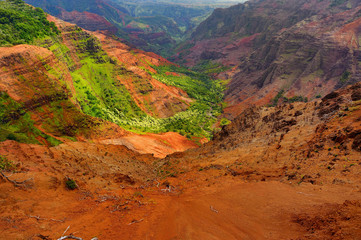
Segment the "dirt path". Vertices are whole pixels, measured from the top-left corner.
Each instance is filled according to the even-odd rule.
[[[315,214],[321,206],[329,206],[341,204],[347,199],[360,199],[360,193],[336,187],[330,188],[309,185],[299,186],[291,186],[283,183],[275,182],[241,183],[234,182],[221,186],[210,187],[203,189],[194,189],[178,197],[173,196],[162,206],[156,210],[151,218],[139,224],[137,239],[228,239],[305,239],[306,231],[301,225],[296,222],[297,216],[306,212],[311,215]]]

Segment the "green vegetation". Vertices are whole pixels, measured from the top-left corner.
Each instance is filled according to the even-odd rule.
[[[220,121],[220,126],[224,126],[230,124],[231,122],[231,121],[225,118],[222,118]]]
[[[270,106],[277,106],[277,104],[280,98],[283,97],[284,91],[285,90],[280,90],[282,91],[279,91],[275,97],[271,100],[271,102]]]
[[[285,102],[287,103],[300,102],[308,102],[308,98],[306,97],[300,96],[296,96],[289,98],[285,97],[284,94],[284,90],[282,90],[277,93],[277,94],[271,101],[271,103],[267,106],[273,107],[277,106],[279,100],[282,99],[284,103]]]
[[[288,98],[284,97],[284,101],[289,103],[298,102],[308,102],[308,98],[307,97],[299,96],[293,96],[295,97]]]
[[[15,168],[14,164],[10,161],[8,160],[6,156],[0,155],[0,170],[6,170],[4,171],[14,170]]]
[[[24,143],[33,143],[38,144],[40,143],[37,137],[39,136],[49,143],[51,145],[57,145],[61,143],[61,142],[50,136],[45,134],[38,129],[34,126],[34,122],[24,106],[24,105],[17,102],[10,98],[8,94],[4,92],[0,92],[0,141],[12,140]]]
[[[222,110],[223,92],[224,86],[220,81],[212,80],[208,75],[172,65],[155,67],[157,74],[151,73],[154,78],[168,85],[179,87],[185,91],[194,100],[186,111],[180,112],[169,118],[160,119],[149,116],[140,109],[124,85],[122,85],[120,79],[131,78],[135,86],[140,93],[145,95],[152,90],[152,84],[143,84],[142,77],[137,75],[118,64],[116,60],[112,59],[103,51],[99,42],[96,38],[76,27],[71,30],[73,44],[79,60],[79,64],[75,64],[71,57],[69,48],[65,46],[60,36],[56,35],[57,29],[47,22],[43,12],[27,6],[21,1],[0,1],[1,9],[11,10],[9,14],[22,16],[23,15],[32,16],[35,20],[28,22],[36,26],[41,22],[46,25],[40,28],[46,32],[37,32],[37,28],[32,29],[33,35],[28,39],[16,37],[16,41],[6,41],[5,44],[16,44],[25,42],[48,48],[58,59],[62,63],[50,67],[42,58],[41,74],[30,81],[19,73],[18,79],[40,97],[25,103],[19,103],[10,98],[6,92],[0,92],[0,141],[13,140],[24,143],[47,144],[53,146],[62,143],[52,136],[74,140],[79,133],[85,135],[95,126],[101,125],[102,119],[114,122],[125,129],[141,133],[148,132],[158,133],[171,131],[179,133],[190,138],[210,138],[212,134],[212,127]],[[64,72],[64,65],[68,68],[74,84],[65,81]],[[43,113],[44,119],[40,122],[35,123],[33,119],[38,113]],[[25,59],[21,59],[23,65],[31,71],[31,67]],[[80,105],[80,112],[70,100]],[[10,21],[9,26],[16,26],[16,21]],[[73,86],[75,90],[75,94],[69,94]],[[169,72],[175,72],[177,76],[166,74]],[[221,67],[207,64],[215,69]],[[31,11],[35,11],[39,15],[32,15]],[[91,118],[85,115],[96,117],[99,119]],[[25,30],[23,34],[28,35]]]
[[[344,83],[348,81],[351,75],[352,74],[348,71],[345,71],[342,75],[340,79],[341,82]]]
[[[92,58],[86,58],[82,60],[82,67],[73,72],[72,75],[77,94],[76,97],[81,107],[83,112],[89,115],[106,119],[111,120],[108,116],[107,110],[114,112],[121,112],[126,116],[132,118],[143,116],[144,114],[135,103],[126,88],[116,80],[116,73],[122,70],[109,62],[101,63],[96,63]]]
[[[191,32],[205,17],[209,15],[214,8],[221,5],[208,6],[208,4],[191,4],[156,2],[122,1],[115,0],[113,1],[79,0],[75,1],[63,0],[24,0],[28,3],[34,6],[40,7],[50,14],[62,18],[61,9],[70,12],[76,11],[81,12],[87,11],[102,16],[117,30],[116,34],[123,39],[134,44],[143,50],[155,52],[164,56],[171,56],[176,43],[189,36]],[[75,14],[72,20],[85,28],[90,26],[83,20],[78,22],[77,16]],[[94,28],[93,24],[90,28]],[[73,16],[69,15],[70,19]]]
[[[67,181],[65,182],[66,186],[69,190],[74,190],[78,188],[77,184],[76,184],[75,180],[71,179],[72,178],[67,178]]]
[[[36,39],[45,37],[51,35],[57,35],[59,32],[54,23],[50,22],[46,19],[46,15],[42,9],[38,8],[34,8],[30,6],[25,4],[22,0],[8,0],[4,1],[0,1],[0,46],[7,45],[12,45],[26,43],[32,43]]]
[[[166,84],[178,87],[186,91],[190,97],[196,100],[192,104],[187,111],[181,112],[171,117],[163,119],[155,118],[147,115],[138,107],[125,87],[120,82],[117,78],[132,78],[141,94],[145,94],[153,88],[140,82],[140,77],[118,65],[116,61],[111,60],[101,48],[99,42],[90,35],[81,37],[74,42],[78,49],[83,49],[79,55],[82,65],[82,67],[71,72],[76,92],[75,98],[80,105],[83,112],[89,115],[111,121],[129,130],[141,133],[146,132],[158,133],[172,131],[177,132],[190,138],[194,136],[211,138],[212,126],[222,109],[221,105],[223,98],[222,92],[223,88],[220,82],[211,79],[206,75],[187,70],[187,69],[174,66],[170,66],[154,67],[158,73],[152,74],[154,78]],[[167,72],[177,72],[179,76],[166,75]],[[81,30],[77,29],[79,35]]]
[[[201,72],[205,74],[214,74],[221,73],[226,71],[231,67],[224,66],[221,64],[212,62],[211,60],[203,60],[194,67],[191,69],[194,71]]]
[[[168,85],[175,86],[180,88],[187,92],[188,95],[195,100],[187,111],[179,113],[172,117],[171,118],[162,120],[168,128],[180,133],[184,135],[184,131],[188,133],[188,136],[206,137],[211,138],[212,127],[222,110],[223,94],[224,86],[220,81],[211,79],[210,77],[204,74],[195,72],[184,68],[171,65],[166,66],[154,67],[158,73],[153,75],[154,78]],[[179,76],[168,75],[169,72],[176,72]]]
[[[73,97],[79,104],[83,112],[88,115],[111,121],[130,131],[134,131],[139,133],[148,132],[158,133],[172,131],[177,132],[188,137],[211,137],[212,127],[221,111],[223,98],[222,92],[223,88],[222,84],[218,81],[213,80],[206,75],[194,72],[181,67],[171,66],[153,67],[157,70],[158,74],[152,74],[154,78],[166,84],[178,87],[186,91],[191,98],[195,99],[187,111],[181,112],[169,118],[160,119],[149,116],[140,109],[134,101],[124,85],[123,86],[117,78],[132,78],[138,90],[141,94],[146,94],[152,89],[152,85],[145,84],[141,81],[141,77],[129,71],[110,58],[101,48],[100,44],[97,39],[88,34],[84,34],[80,28],[73,29],[75,38],[74,43],[79,50],[77,53],[80,59],[81,67],[72,71],[73,64],[68,55],[68,49],[60,43],[55,40],[48,48],[53,51],[55,55],[66,62],[71,72],[76,93]],[[179,76],[166,75],[167,72],[177,72]],[[55,69],[48,69],[55,76],[59,71]],[[61,113],[57,117],[62,120]],[[59,112],[55,108],[54,112]],[[51,41],[47,38],[46,42]],[[75,129],[74,125],[71,129]]]
[[[342,4],[346,2],[348,0],[332,0],[330,6],[331,7],[335,7]]]
[[[118,65],[116,61],[112,60],[101,48],[100,43],[92,36],[88,34],[84,34],[80,28],[75,30],[74,34],[78,34],[79,39],[74,40],[74,43],[79,50],[77,53],[80,59],[81,67],[71,71],[71,74],[76,92],[75,99],[79,104],[83,113],[92,116],[115,122],[119,124],[119,121],[114,121],[114,119],[124,119],[120,122],[125,122],[129,119],[137,119],[146,117],[146,114],[138,107],[125,87],[117,78],[117,76],[137,78],[140,77]],[[59,49],[60,45],[51,50],[55,52]],[[63,58],[68,59],[68,55],[63,53]],[[72,67],[72,61],[67,64]]]
[[[186,69],[171,65],[167,66],[153,67],[157,70],[157,74],[153,74],[154,78],[168,85],[179,87],[187,92],[189,96],[195,100],[186,111],[178,113],[171,117],[162,119],[154,118],[145,114],[140,115],[136,118],[127,116],[127,115],[115,109],[105,109],[110,120],[127,129],[138,132],[152,132],[156,133],[173,131],[189,137],[205,137],[210,138],[212,133],[212,125],[216,122],[216,118],[221,113],[223,97],[222,93],[223,87],[219,81],[212,80],[207,75],[196,73]],[[167,75],[168,72],[176,72],[180,76]]]

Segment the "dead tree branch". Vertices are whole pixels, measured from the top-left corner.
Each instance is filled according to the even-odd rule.
[[[116,212],[114,211],[119,211],[120,209],[119,208],[123,206],[125,206],[129,204],[129,201],[127,201],[121,204],[116,205],[114,209],[110,211],[112,212],[110,213]],[[126,207],[122,210],[124,210],[128,207]]]
[[[161,191],[166,192],[171,192],[171,186],[168,187],[164,189],[161,189]]]
[[[56,240],[72,239],[79,240],[84,240],[82,238],[76,237],[72,235],[67,235],[69,236],[64,236]]]
[[[69,230],[70,226],[71,225],[69,225],[62,235],[63,237],[68,230]]]
[[[210,206],[211,211],[216,212],[214,213],[218,213],[218,210],[214,209],[213,206]]]
[[[127,225],[132,225],[132,224],[141,222],[145,219],[142,219],[138,220],[134,220],[130,223]]]
[[[51,218],[50,219],[39,217],[41,216],[35,216],[29,215],[30,218],[34,218],[39,221],[40,220],[46,220],[58,222],[62,222],[63,224],[64,220],[59,220]]]
[[[13,184],[15,187],[19,187],[24,185],[28,182],[33,180],[33,178],[30,178],[23,181],[11,180],[9,177],[13,175],[12,173],[10,176],[6,176],[1,170],[0,172],[1,176],[6,180]]]

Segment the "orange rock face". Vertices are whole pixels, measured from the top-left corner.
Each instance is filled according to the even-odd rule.
[[[132,95],[139,107],[144,111],[151,115],[162,118],[171,116],[178,112],[186,110],[192,101],[188,96],[186,92],[178,88],[172,86],[168,86],[154,79],[147,71],[155,73],[156,71],[151,67],[152,65],[156,66],[168,64],[173,64],[161,57],[154,54],[131,48],[128,46],[100,33],[94,33],[96,37],[100,40],[104,49],[108,54],[121,62],[129,70],[142,78],[125,78],[119,77],[119,81],[126,86],[128,90]],[[141,91],[136,87],[140,85],[150,85],[151,90],[145,92]]]
[[[17,180],[15,184],[3,178],[0,183],[1,215],[0,221],[4,239],[29,238],[38,239],[45,238],[58,239],[70,225],[65,235],[70,234],[87,239],[96,236],[100,239],[117,239],[120,235],[125,239],[248,239],[360,239],[361,206],[360,201],[360,173],[361,95],[361,84],[328,95],[323,99],[315,102],[287,104],[273,108],[253,108],[245,111],[215,136],[214,140],[199,148],[173,154],[160,161],[149,154],[142,155],[122,146],[107,144],[83,142],[68,143],[49,148],[44,146],[23,144],[9,141],[0,143],[0,155],[5,156],[17,166],[16,173],[2,172],[11,180]],[[75,179],[78,189],[68,190],[65,185],[68,178]],[[176,138],[171,133],[162,137],[163,142]],[[146,144],[143,138],[135,140],[142,144]]]
[[[45,48],[28,45],[19,45],[12,47],[2,47],[0,53],[0,88],[2,92],[6,92],[14,100],[26,106],[26,111],[30,114],[35,126],[42,132],[66,143],[70,140],[62,137],[62,132],[50,126],[54,116],[54,110],[51,105],[54,101],[60,101],[62,123],[67,131],[74,130],[78,133],[73,135],[77,140],[86,141],[101,141],[105,139],[117,139],[127,136],[126,142],[132,148],[140,152],[151,153],[160,158],[176,151],[182,151],[196,146],[193,142],[177,133],[169,133],[165,135],[152,134],[148,135],[139,135],[128,132],[115,124],[85,115],[80,111],[80,107],[75,98],[71,97],[76,94],[71,74],[66,64],[58,59],[52,52]],[[157,116],[164,117],[170,116],[187,108],[191,100],[184,91],[174,87],[170,87],[153,79],[150,74],[140,67],[151,69],[150,64],[171,64],[161,57],[136,50],[136,54],[131,53],[132,49],[124,44],[108,38],[97,32],[98,37],[104,41],[104,48],[111,56],[116,58],[138,77],[136,80],[141,80],[141,84],[152,84],[154,90],[146,96],[141,94],[132,83],[136,79],[124,78],[119,79],[130,91],[136,101],[144,111]],[[81,64],[77,52],[72,31],[75,25],[67,23],[48,15],[49,20],[54,21],[62,32],[63,43],[69,48],[69,54],[74,64],[73,68],[79,68]],[[80,120],[87,122],[83,130],[75,129]],[[152,108],[145,108],[145,103]],[[43,138],[38,141],[44,142]]]
[[[199,147],[186,138],[176,133],[142,135],[128,132],[113,123],[85,115],[72,97],[75,91],[68,68],[56,59],[53,53],[44,48],[24,45],[0,49],[0,90],[7,92],[12,99],[23,104],[38,129],[64,142],[51,148],[43,138],[44,145],[25,144],[9,140],[0,142],[0,213],[1,239],[57,239],[65,235],[74,235],[83,239],[195,239],[361,239],[361,83],[355,84],[328,94],[331,89],[336,88],[339,75],[345,68],[340,55],[350,56],[349,50],[358,46],[353,38],[357,33],[358,19],[329,37],[345,44],[336,50],[328,44],[325,51],[317,56],[335,53],[322,61],[318,56],[308,62],[305,73],[322,62],[336,74],[322,88],[323,98],[307,102],[285,103],[280,100],[276,107],[264,107],[279,91],[284,79],[278,68],[268,68],[266,59],[262,71],[273,70],[260,79],[258,74],[244,75],[232,68],[235,77],[249,76],[246,80],[258,79],[252,84],[232,82],[226,100],[232,105],[225,111],[235,119],[215,134],[212,140]],[[136,79],[119,77],[141,108],[160,116],[169,116],[176,112],[165,107],[181,101],[186,109],[190,101],[183,91],[157,82],[147,71],[155,71],[149,64],[170,64],[165,60],[151,54],[134,50],[99,33],[95,33],[108,54],[124,64],[129,71],[143,80],[142,84],[151,84],[154,90],[148,99],[140,94],[136,86]],[[299,93],[310,98],[323,82],[320,75],[310,79],[302,77],[291,83],[285,97],[291,97]],[[69,48],[75,69],[80,63],[73,44],[69,24],[53,19],[61,29],[65,45]],[[75,142],[68,138],[64,138],[59,129],[52,129],[48,126],[60,112],[65,127],[62,131],[74,132]],[[326,9],[325,1],[310,0],[302,5],[305,10],[315,5]],[[277,55],[278,66],[287,66],[289,60],[301,55],[283,56]],[[257,36],[250,35],[238,43],[247,47]],[[297,43],[297,34],[287,40],[287,44],[278,43],[286,48]],[[261,1],[261,7],[277,7],[280,2]],[[147,101],[162,101],[151,111],[145,107]],[[61,111],[54,112],[53,101],[60,101]],[[303,22],[307,29],[317,28],[318,24]],[[254,54],[273,54],[270,47]],[[357,78],[357,69],[352,69],[353,78]],[[259,56],[249,62],[251,68]],[[67,82],[68,88],[61,87]]]

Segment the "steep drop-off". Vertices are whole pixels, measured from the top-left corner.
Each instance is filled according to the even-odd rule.
[[[5,159],[18,169],[12,174],[2,171],[14,183],[5,179],[0,183],[2,204],[0,221],[4,229],[3,236],[8,239],[14,238],[53,239],[59,238],[70,224],[69,233],[87,239],[96,236],[100,239],[116,239],[121,235],[125,239],[208,239],[357,239],[361,237],[360,188],[361,85],[357,84],[326,96],[321,100],[305,103],[295,103],[274,107],[258,107],[247,110],[219,132],[212,141],[197,149],[173,154],[162,160],[156,159],[149,155],[139,155],[122,146],[85,143],[69,143],[49,148],[43,146],[22,144],[10,141],[0,143],[1,162]],[[70,178],[76,181],[78,188],[72,191],[66,189],[66,182]]]
[[[26,0],[26,2],[36,7],[40,7],[50,14],[68,22],[74,23],[83,28],[92,31],[101,31],[110,35],[115,35],[122,38],[125,41],[143,50],[155,52],[164,56],[168,56],[172,53],[177,41],[181,39],[191,31],[196,26],[212,11],[214,7],[209,5],[185,4],[174,2],[170,3],[164,2],[137,2],[118,0],[79,0],[75,2],[68,0]],[[229,2],[224,4],[229,6]]]
[[[0,7],[38,11],[43,23],[55,31],[49,35],[39,32],[25,44],[18,45],[23,39],[20,33],[0,51],[0,222],[2,239],[58,239],[65,235],[91,239],[256,239],[361,239],[361,219],[361,87],[360,83],[326,94],[326,91],[358,80],[354,72],[344,71],[340,77],[341,84],[324,86],[325,96],[307,102],[304,95],[291,96],[289,90],[281,88],[267,106],[251,106],[238,115],[241,106],[234,107],[232,114],[237,115],[231,123],[216,131],[213,126],[222,110],[223,84],[204,75],[172,64],[158,56],[131,48],[100,33],[87,32],[76,26],[48,16],[55,25],[46,22],[42,12],[13,0],[0,3]],[[321,40],[331,44],[326,46],[310,38],[307,47],[318,46],[319,54],[308,65],[305,74],[314,71],[313,65],[324,69],[325,75],[334,78],[347,67],[351,49],[357,56],[358,19],[353,19],[344,26],[344,20],[355,14],[354,8],[343,12],[346,1],[310,1],[316,6],[339,3],[335,15],[326,13],[344,27],[332,26],[335,34]],[[264,45],[244,61],[262,71],[277,62],[276,67],[298,66],[302,67],[303,51],[293,53],[282,63],[277,55],[292,44],[303,50],[294,35],[286,35],[306,25],[286,29],[278,38],[288,36],[290,41],[281,40],[274,56],[270,42],[275,43],[277,37],[271,35]],[[200,142],[213,135],[213,139],[197,148],[190,139]],[[270,80],[258,82],[261,90],[277,81]],[[314,36],[330,31],[320,32],[328,25],[319,21],[322,26]],[[216,64],[216,69],[208,69],[211,73],[225,68]],[[149,105],[164,102],[158,109]],[[263,61],[255,61],[261,52]],[[207,71],[207,63],[199,67]],[[243,74],[240,67],[235,76]],[[148,132],[167,132],[160,135]],[[26,29],[16,26],[22,33]],[[340,47],[333,50],[337,41]],[[234,78],[230,85],[236,87]],[[266,0],[254,3],[270,3]],[[250,93],[252,88],[243,88]]]
[[[122,65],[123,70],[118,73],[116,77],[127,89],[131,94],[133,98],[141,109],[148,114],[158,117],[169,117],[178,112],[186,110],[192,100],[188,98],[187,93],[179,89],[165,85],[153,79],[147,71],[156,72],[151,66],[168,65],[172,63],[152,53],[148,53],[135,49],[102,34],[89,32],[89,36],[76,36],[78,31],[76,26],[62,21],[53,17],[49,17],[50,20],[55,22],[59,29],[61,30],[65,45],[70,49],[77,51],[77,43],[71,41],[78,37],[84,38],[94,36],[100,40],[99,44],[108,56],[115,60],[118,65]],[[81,59],[72,59],[77,65]]]
[[[313,1],[309,0],[295,1],[268,1],[251,1],[225,9],[218,9],[206,20],[201,24],[193,34],[191,39],[179,53],[178,59],[191,66],[213,63],[229,66],[229,70],[217,75],[230,80],[226,94],[226,100],[230,106],[226,111],[231,119],[249,106],[253,105],[277,104],[277,99],[307,100],[324,96],[332,90],[357,82],[360,74],[359,63],[360,5],[359,1]]]
[[[48,16],[49,21],[43,19],[41,24],[49,25],[55,32],[45,36],[43,32],[35,34],[33,39],[26,40],[33,45],[19,45],[1,48],[1,141],[14,140],[25,143],[37,143],[53,145],[69,141],[102,141],[106,139],[108,144],[122,144],[144,153],[153,153],[157,156],[164,156],[175,151],[181,151],[198,145],[189,140],[200,141],[205,137],[210,137],[212,125],[221,109],[222,94],[218,84],[205,77],[174,65],[153,53],[147,53],[127,46],[113,39],[98,33],[87,32],[76,26]],[[19,2],[1,2],[1,7],[11,15],[20,16],[24,10],[37,13],[41,19],[45,17],[45,13]],[[9,21],[8,26],[19,29],[20,35],[14,35],[14,42],[6,42],[9,45],[24,41],[24,29],[31,28],[38,29],[39,22],[30,23],[23,28],[19,27],[15,21]],[[142,137],[125,130],[141,133],[170,133],[163,135],[151,134],[142,141]],[[203,84],[214,91],[209,92],[202,90]],[[179,85],[177,81],[182,81],[187,78],[186,85]],[[214,94],[221,96],[215,102]],[[204,92],[195,94],[199,88]],[[188,139],[178,134],[187,135]],[[166,75],[170,74],[169,80]]]

